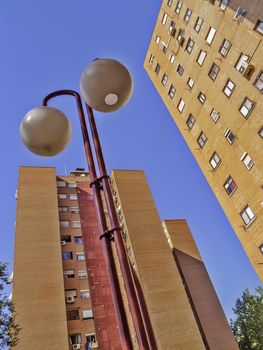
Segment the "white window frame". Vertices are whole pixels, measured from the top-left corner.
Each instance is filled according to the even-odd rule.
[[[75,214],[79,214],[80,210],[79,211],[79,207],[70,207],[70,213]]]
[[[212,27],[211,26],[207,34],[206,39],[205,39],[208,44],[211,45],[212,42],[216,33],[216,29]]]
[[[76,257],[77,261],[85,261],[85,253],[83,252],[76,252]]]
[[[63,270],[63,274],[64,278],[73,278],[75,277],[75,273],[74,269],[65,269],[67,270]]]
[[[82,316],[83,320],[85,320],[92,319],[93,317],[93,313],[92,309],[84,309],[86,310],[82,310]]]
[[[187,84],[190,88],[191,89],[192,89],[194,85],[194,81],[190,76],[187,82]]]
[[[67,199],[67,194],[65,193],[58,193],[58,199]]]
[[[189,38],[186,45],[185,50],[185,52],[186,50],[188,54],[191,54],[193,50],[195,44],[194,40],[190,37]]]
[[[232,45],[232,44],[229,40],[225,39],[224,39],[219,49],[219,53],[225,58],[229,52]]]
[[[69,197],[70,200],[78,200],[77,194],[70,194]]]
[[[227,141],[231,144],[233,144],[236,138],[236,136],[230,129],[226,129],[224,136],[226,137]]]
[[[80,299],[85,300],[90,299],[90,289],[84,289],[79,291],[80,295]]]
[[[180,13],[181,9],[183,4],[182,1],[178,1],[175,9],[175,13],[178,14]]]
[[[225,11],[229,3],[229,0],[221,0],[219,4],[219,8],[224,11]]]
[[[220,113],[218,112],[214,109],[213,108],[210,114],[211,119],[216,123],[217,123],[220,118]]]
[[[200,148],[204,148],[205,144],[206,146],[207,141],[207,137],[203,131],[202,130],[197,139],[197,142],[200,147]]]
[[[159,44],[161,39],[159,35],[157,35],[155,39],[156,44],[158,45]]]
[[[225,85],[224,84],[223,92],[229,99],[232,95],[234,91],[236,86],[234,82],[229,79],[228,79]]]
[[[236,191],[237,187],[237,185],[233,178],[230,175],[225,182],[223,186],[228,195],[228,196],[232,196],[232,194]]]
[[[262,93],[263,93],[263,70],[261,70],[257,76],[253,84],[256,88],[258,90]]]
[[[70,224],[69,220],[60,220],[59,223],[60,228],[69,228]]]
[[[202,50],[200,50],[199,54],[196,61],[200,66],[202,66],[204,62],[207,55],[207,52]]]
[[[167,6],[170,7],[172,6],[173,0],[167,0]]]
[[[162,78],[161,81],[162,85],[165,86],[166,86],[168,79],[168,75],[165,73],[164,73]]]
[[[203,19],[200,17],[198,17],[196,21],[194,26],[194,30],[198,33],[199,33],[203,24]]]
[[[246,153],[243,153],[243,154],[240,159],[241,159],[241,160],[249,171],[253,166],[254,164],[254,162],[248,153],[244,152]]]
[[[152,65],[154,61],[154,56],[155,55],[151,54],[149,60],[149,64]]]
[[[210,78],[214,81],[215,81],[217,77],[220,70],[219,66],[217,64],[213,63],[210,69],[208,74]]]
[[[71,188],[76,188],[77,186],[76,182],[71,182],[73,181],[69,182],[68,183],[68,187]]]
[[[80,279],[84,279],[88,278],[88,274],[87,270],[78,270],[77,275],[78,278]]]
[[[192,14],[192,10],[189,8],[187,8],[184,16],[184,20],[187,24],[188,23]]]
[[[248,117],[251,113],[255,105],[255,102],[251,100],[247,97],[246,96],[242,103],[239,110],[242,115],[246,118],[248,118]]]
[[[246,54],[241,53],[241,55],[240,55],[238,60],[235,66],[236,70],[240,72],[241,74],[243,71],[243,64],[248,64],[249,58],[250,57]]]
[[[185,107],[185,103],[183,99],[180,99],[178,104],[177,108],[180,113],[182,113]]]
[[[204,104],[206,100],[206,95],[201,92],[200,91],[198,95],[198,99],[202,105],[203,104]]]
[[[58,206],[59,213],[63,213],[68,212],[68,206]]]
[[[164,12],[161,23],[162,23],[163,26],[165,26],[168,16],[168,14]]]
[[[77,220],[78,221],[72,221],[71,223],[71,227],[74,228],[81,228],[81,222]]]
[[[255,28],[254,26],[254,30],[261,34],[262,36],[263,34],[263,22],[262,20],[258,20],[256,23]]]
[[[175,56],[172,52],[169,57],[169,61],[173,64],[175,60]]]
[[[252,222],[256,219],[256,216],[252,210],[249,206],[250,205],[246,205],[240,213],[240,215],[242,219],[246,226],[246,227],[250,226]]]
[[[193,127],[196,121],[195,117],[191,114],[190,114],[187,119],[186,122],[186,124],[189,130],[191,130]]]
[[[168,95],[171,99],[173,99],[175,95],[176,91],[176,90],[173,84],[171,84],[169,88]]]
[[[62,187],[66,187],[66,182],[62,180],[57,180],[56,185],[57,183],[57,187],[61,188]]]
[[[215,170],[219,167],[219,166],[221,162],[221,158],[219,156],[215,151],[212,155],[212,156],[209,161],[210,164],[214,171]]]

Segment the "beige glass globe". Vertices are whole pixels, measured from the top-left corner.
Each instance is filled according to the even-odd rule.
[[[47,106],[43,106],[32,109],[28,112],[23,119],[20,126],[20,134],[23,142],[30,151],[38,155],[49,157],[57,154],[64,150],[70,139],[71,133],[71,126],[66,116],[59,110],[55,108]]]
[[[86,102],[89,106],[98,111],[105,112],[111,112],[120,108],[128,102],[132,94],[133,88],[133,82],[130,74],[127,68],[123,64],[116,60],[105,58],[101,59],[97,59],[89,64],[82,74],[80,82],[80,91]]]

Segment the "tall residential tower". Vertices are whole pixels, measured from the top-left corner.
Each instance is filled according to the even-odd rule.
[[[258,275],[263,281],[263,119],[263,68],[262,64],[263,50],[263,0],[224,0],[220,1],[204,0],[163,0],[161,8],[144,63],[144,67],[166,106],[209,183],[235,231]]]

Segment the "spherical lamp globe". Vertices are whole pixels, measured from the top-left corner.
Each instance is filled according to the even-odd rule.
[[[64,150],[70,139],[71,133],[71,126],[66,116],[59,110],[55,108],[47,106],[43,106],[32,109],[28,112],[23,119],[20,126],[20,134],[23,142],[30,151],[38,155],[45,156],[53,156]]]
[[[81,77],[80,86],[80,91],[86,102],[89,106],[98,111],[105,112],[111,112],[120,108],[128,102],[132,94],[133,88],[133,84],[131,76],[127,68],[123,64],[116,60],[105,58],[101,59],[97,59],[90,63],[84,71]]]

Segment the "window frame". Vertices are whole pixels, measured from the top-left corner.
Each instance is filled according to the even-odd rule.
[[[197,17],[197,19],[194,26],[194,30],[198,33],[199,33],[202,27],[204,21],[201,17]],[[201,20],[201,23],[199,23],[199,20]]]
[[[248,118],[252,111],[255,106],[255,101],[251,100],[246,96],[243,101],[239,109],[239,111],[243,116],[246,120]],[[246,102],[248,102],[252,105],[251,106],[249,110],[246,106]],[[241,111],[244,109],[248,110],[247,111],[247,113],[245,114]]]
[[[185,23],[189,23],[192,13],[192,10],[189,8],[187,8],[183,19]]]
[[[208,45],[211,45],[214,39],[216,33],[216,29],[214,27],[210,27],[210,28],[207,34],[206,39],[205,39]]]
[[[200,103],[203,104],[205,103],[206,99],[206,95],[202,92],[200,91],[197,97]]]
[[[247,169],[247,170],[251,170],[252,166],[253,168],[254,162],[250,155],[246,152],[244,152],[240,159],[243,163]]]
[[[67,199],[67,193],[58,193],[58,199],[62,200]]]
[[[217,64],[213,62],[208,74],[209,77],[214,81],[215,81],[219,73],[220,69],[220,68]],[[216,66],[216,70],[215,68]]]
[[[165,73],[164,73],[162,78],[161,81],[162,85],[165,86],[166,86],[168,79],[168,75]]]
[[[232,44],[229,40],[224,38],[218,52],[220,53],[222,57],[226,58],[232,46]]]
[[[228,6],[229,2],[229,0],[221,0],[219,4],[219,8],[223,11],[225,11]]]
[[[168,15],[165,11],[164,14],[163,14],[161,22],[164,27],[166,23],[168,18]]]
[[[154,54],[151,54],[149,60],[149,64],[152,65],[154,61]]]
[[[232,95],[235,89],[236,85],[231,79],[227,79],[227,80],[222,91],[223,91],[224,95],[228,98],[230,98]],[[231,88],[229,87],[229,83],[233,84],[233,87]],[[226,93],[226,91],[229,91],[229,94]]]
[[[263,140],[263,126],[259,129],[258,134]]]
[[[225,138],[227,139],[228,143],[233,144],[236,138],[236,136],[230,129],[226,129],[225,133],[224,134]],[[230,137],[228,136],[232,136]],[[233,139],[232,137],[233,136]]]
[[[211,119],[215,122],[213,123],[217,123],[220,118],[220,113],[218,112],[213,108],[210,114]],[[214,117],[215,116],[217,117]]]
[[[263,21],[258,19],[255,25],[254,30],[258,33],[262,35],[263,35]],[[260,27],[262,26],[262,30]],[[260,29],[258,30],[259,27]]]
[[[181,77],[183,75],[184,71],[184,69],[182,65],[178,64],[177,69],[176,67],[176,71]]]
[[[262,93],[261,94],[263,93],[263,70],[260,70],[260,71],[257,76],[253,84],[258,91]],[[262,86],[261,89],[257,86],[257,83],[260,82]]]
[[[178,14],[180,13],[182,8],[183,2],[179,0],[177,3],[175,10],[175,13]]]
[[[256,220],[256,216],[252,210],[249,205],[246,205],[240,213],[240,215],[247,228]],[[250,220],[246,221],[245,217],[249,219]]]
[[[193,126],[194,127],[196,120],[196,118],[190,113],[186,121],[186,124],[189,130],[192,130]]]
[[[223,186],[225,190],[229,197],[233,195],[233,194],[236,190],[237,189],[237,185],[233,178],[231,177],[233,176],[228,176],[228,177],[225,182]]]
[[[200,51],[196,60],[196,61],[198,64],[198,65],[202,66],[205,60],[207,55],[207,51],[201,50]]]
[[[183,99],[181,97],[178,103],[177,108],[180,113],[182,113],[185,107],[185,103]]]
[[[174,85],[172,84],[171,84],[168,91],[168,95],[172,100],[174,98],[176,91],[176,89]]]
[[[85,261],[86,260],[85,255],[85,253],[83,252],[77,252],[75,253],[76,255],[76,260],[79,261]]]
[[[221,163],[221,159],[217,152],[214,152],[211,157],[209,161],[210,164],[213,170],[216,170],[219,166]]]
[[[197,139],[197,142],[201,149],[203,149],[204,148],[206,144],[208,139],[207,138],[206,134],[202,131],[201,131]]]
[[[195,84],[194,80],[190,77],[189,76],[187,83],[187,84],[192,91],[192,87],[193,88]]]
[[[161,69],[161,65],[157,62],[156,66],[154,71],[157,76],[159,75]]]
[[[185,47],[185,51],[189,54],[191,54],[195,45],[195,42],[190,36]]]
[[[57,187],[60,188],[65,188],[66,186],[66,181],[62,180],[57,180],[56,183]]]

